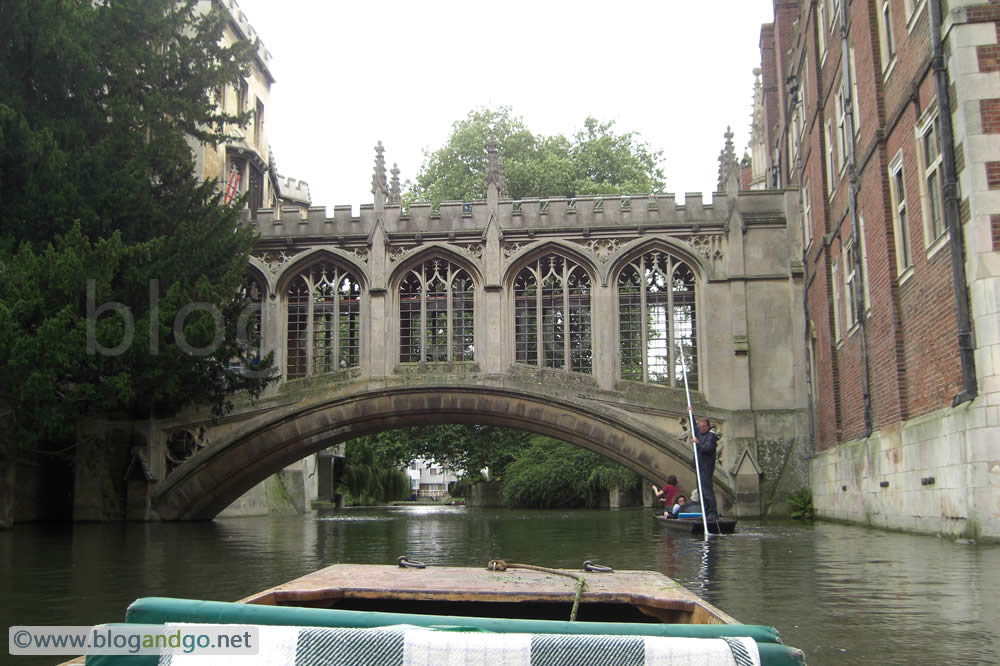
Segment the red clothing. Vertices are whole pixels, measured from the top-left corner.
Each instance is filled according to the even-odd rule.
[[[680,490],[677,486],[670,484],[666,484],[662,488],[663,495],[658,499],[664,501],[667,507],[671,507],[673,504],[676,497],[680,494]]]

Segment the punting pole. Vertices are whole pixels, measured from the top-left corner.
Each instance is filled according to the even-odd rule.
[[[701,509],[703,524],[704,536],[706,543],[709,539],[709,531],[707,525],[707,520],[704,494],[701,483],[700,466],[698,461],[697,440],[697,436],[696,432],[687,374],[686,362],[684,356],[683,343],[679,342],[681,363],[687,401],[687,405],[692,437],[694,457],[699,497],[699,502]]]

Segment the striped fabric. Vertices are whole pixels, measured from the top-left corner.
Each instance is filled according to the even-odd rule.
[[[259,626],[260,654],[222,657],[206,655],[178,655],[161,657],[161,666],[199,666],[239,661],[239,666],[263,666],[267,664],[285,664],[297,666],[341,665],[374,666],[461,666],[468,664],[491,666],[716,666],[759,666],[760,659],[756,641],[745,637],[728,637],[719,639],[635,636],[525,634],[505,634],[484,632],[442,631],[419,627],[401,626],[367,629],[307,627]]]

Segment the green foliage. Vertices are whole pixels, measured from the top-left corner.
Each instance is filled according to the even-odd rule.
[[[505,469],[502,496],[504,504],[513,507],[538,508],[565,508],[597,505],[600,498],[598,491],[639,486],[640,480],[638,475],[609,460],[587,450],[546,437],[534,437],[530,447]]]
[[[365,442],[373,446],[386,460],[390,460],[397,466],[405,466],[416,459],[433,460],[446,467],[476,475],[480,470],[488,468],[494,478],[528,446],[529,435],[525,432],[493,426],[446,424],[445,425],[419,426],[390,430],[352,440]]]
[[[245,390],[255,398],[270,376],[270,360],[252,365],[252,345],[239,344],[236,325],[244,302],[237,296],[254,238],[251,230],[236,227],[238,211],[221,205],[215,182],[197,182],[189,140],[215,144],[225,138],[225,123],[247,124],[249,113],[236,117],[217,112],[213,95],[220,86],[248,73],[253,44],[222,45],[221,36],[226,20],[220,10],[198,15],[195,1],[153,0],[10,0],[0,10],[0,358],[0,412],[7,413],[6,439],[36,450],[62,448],[82,415],[94,414],[135,419],[168,415],[190,403],[211,404],[218,414],[228,410],[233,392]],[[130,313],[135,339],[118,354],[88,353],[88,302],[92,311],[107,302],[122,303]],[[173,329],[178,312],[193,301],[213,306],[222,314],[223,341],[210,354],[190,354]],[[90,333],[102,348],[117,347],[127,332],[126,319],[112,311],[95,318]],[[215,318],[197,310],[184,320],[181,334],[191,348],[205,347],[215,338]],[[151,280],[158,284],[151,298]]]
[[[360,438],[348,442],[345,448],[345,466],[340,488],[353,498],[355,504],[372,504],[404,499],[410,495],[409,480],[405,472],[398,467],[393,459],[380,451],[376,443],[366,438]]]
[[[787,500],[791,508],[791,517],[795,519],[813,520],[814,514],[812,494],[810,489],[806,488],[800,490],[790,494]]]
[[[522,118],[514,116],[508,106],[497,110],[483,109],[470,112],[467,117],[454,123],[452,134],[445,146],[425,156],[425,163],[405,199],[407,204],[417,200],[430,200],[435,208],[444,200],[471,200],[483,198],[487,160],[486,145],[490,135],[496,138],[504,163],[508,194],[515,199],[531,197],[631,194],[663,191],[664,177],[660,164],[662,152],[654,151],[633,132],[616,134],[613,121],[602,123],[591,117],[585,118],[583,128],[571,137],[535,135],[526,127]]]

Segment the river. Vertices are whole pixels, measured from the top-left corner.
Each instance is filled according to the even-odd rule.
[[[670,533],[646,509],[539,511],[423,506],[417,507],[357,508],[292,516],[227,519],[207,523],[25,524],[0,534],[0,614],[7,625],[84,625],[123,620],[125,607],[137,597],[158,595],[232,601],[333,563],[394,563],[399,554],[434,564],[484,566],[490,558],[577,569],[587,559],[621,569],[653,569],[670,576],[743,622],[776,626],[785,642],[805,650],[809,664],[1000,664],[1000,547],[827,523],[740,521],[736,534],[704,540]],[[51,658],[15,658],[4,652],[0,658],[18,664],[51,663]]]

